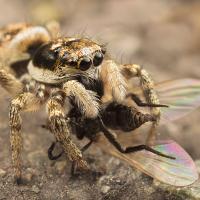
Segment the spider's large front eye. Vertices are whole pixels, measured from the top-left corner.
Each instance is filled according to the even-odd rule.
[[[102,53],[101,52],[97,52],[94,56],[93,61],[93,65],[95,66],[99,66],[102,62],[104,57]]]
[[[43,45],[38,49],[33,57],[33,65],[37,66],[37,67],[46,69],[53,70],[55,64],[57,59],[58,52],[56,51],[54,51],[50,49],[51,45],[52,44],[46,44],[44,45]]]
[[[91,67],[92,63],[91,59],[87,57],[83,57],[79,63],[79,69],[83,70],[81,71],[86,71],[87,70]]]

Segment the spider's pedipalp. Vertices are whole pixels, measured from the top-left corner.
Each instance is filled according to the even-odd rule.
[[[101,100],[104,102],[105,102],[112,99],[112,96],[116,102],[121,102],[125,99],[126,93],[126,83],[124,78],[120,71],[120,69],[118,65],[112,60],[105,60],[101,66],[100,71],[100,79],[103,81],[104,85],[104,95]]]
[[[78,148],[72,141],[70,135],[70,129],[67,120],[65,119],[64,106],[64,100],[63,95],[62,95],[57,92],[54,96],[51,97],[47,104],[47,113],[48,111],[50,130],[52,131],[56,138],[56,140],[62,144],[64,152],[66,153],[68,157],[71,161],[75,161],[78,165],[80,167],[84,169],[88,169],[87,163],[83,160],[81,151]]]
[[[13,96],[22,92],[23,90],[23,84],[11,74],[6,71],[2,69],[0,71],[0,85]]]
[[[154,82],[148,72],[140,66],[138,65],[132,64],[128,64],[130,65],[121,65],[121,71],[124,76],[128,79],[135,77],[137,77],[140,79],[140,83],[146,99],[148,103],[155,104],[159,104],[159,100],[156,93],[154,89]],[[154,113],[156,114],[155,110]]]
[[[89,118],[93,118],[97,116],[99,112],[99,105],[96,93],[92,91],[88,90],[86,90],[84,86],[80,83],[74,80],[66,82],[63,86],[63,89],[66,95],[66,96],[71,97],[69,96],[74,97],[74,99],[79,108],[83,115]]]
[[[12,157],[12,161],[14,172],[14,176],[18,184],[20,182],[21,178],[21,164],[22,166],[21,159],[22,141],[21,130],[21,126],[22,122],[21,119],[20,112],[25,111],[31,111],[37,109],[41,106],[42,103],[39,98],[37,98],[34,94],[28,93],[24,93],[19,95],[14,99],[12,101],[10,107],[9,118],[11,119],[9,120],[10,126],[10,137],[11,147]]]

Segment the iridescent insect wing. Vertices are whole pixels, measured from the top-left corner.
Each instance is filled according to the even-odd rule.
[[[198,178],[198,174],[194,163],[191,158],[183,148],[173,141],[166,141],[160,142],[152,147],[156,150],[164,154],[172,156],[176,158],[175,160],[166,158],[159,156],[147,151],[142,151],[130,154],[122,154],[113,148],[109,148],[109,153],[116,157],[121,159],[129,163],[133,167],[138,169],[148,175],[160,181],[170,185],[177,186],[185,186],[190,185],[195,182]]]
[[[167,81],[160,84],[156,86],[156,90],[158,94],[159,98],[163,105],[164,104],[169,105],[169,108],[161,108],[162,116],[161,114],[161,119],[166,119],[172,121],[173,121],[182,117],[188,114],[199,107],[200,107],[200,80],[192,79],[181,79],[179,80]]]
[[[185,116],[199,107],[200,107],[200,80],[194,79],[180,79],[176,80],[172,80],[159,83],[155,85],[155,89],[159,98],[161,104],[165,104],[169,106],[168,108],[160,108],[161,110],[161,122],[172,121],[173,121]],[[135,93],[141,97],[142,98],[143,96],[143,92],[142,94],[141,88],[137,87],[136,88],[129,86],[129,92],[131,92]]]

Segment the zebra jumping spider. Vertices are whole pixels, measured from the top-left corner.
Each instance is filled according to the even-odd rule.
[[[0,76],[0,85],[8,91],[13,98],[10,105],[9,117],[10,129],[10,136],[12,159],[12,163],[14,171],[14,176],[17,183],[21,183],[22,171],[22,163],[21,159],[22,143],[21,127],[22,123],[21,118],[21,112],[27,112],[39,110],[42,105],[46,105],[47,114],[50,127],[57,141],[61,143],[64,151],[70,160],[77,163],[78,167],[87,169],[88,165],[84,160],[81,152],[72,140],[69,126],[66,117],[66,107],[70,110],[70,99],[74,101],[81,114],[87,118],[95,118],[98,116],[101,102],[112,100],[121,104],[127,95],[127,90],[126,81],[133,77],[140,77],[141,85],[148,103],[161,106],[153,89],[154,85],[147,72],[138,65],[122,65],[116,64],[113,60],[106,57],[105,47],[87,38],[57,37],[54,30],[51,26],[34,26],[23,23],[9,25],[0,29],[0,57],[1,61]],[[94,80],[102,82],[103,88],[102,98],[98,98],[98,94],[91,87],[95,87]],[[153,121],[154,126],[158,122],[159,116],[159,108],[154,107],[151,114],[158,120]],[[83,84],[83,79],[87,82],[87,84]]]

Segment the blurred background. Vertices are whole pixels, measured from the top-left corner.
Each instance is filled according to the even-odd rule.
[[[29,22],[37,24],[44,24],[49,21],[56,20],[61,23],[62,34],[67,36],[76,35],[82,35],[97,39],[101,42],[107,44],[108,51],[112,58],[123,63],[135,63],[143,65],[153,76],[154,80],[157,82],[170,79],[183,78],[189,77],[192,78],[200,78],[200,2],[197,0],[152,0],[154,1],[145,0],[70,0],[0,0],[0,26],[16,22]],[[162,134],[169,134],[169,137],[177,141],[196,159],[200,159],[200,128],[199,124],[200,114],[199,109],[188,116],[178,121],[178,123],[167,124]],[[2,114],[0,117],[2,123],[1,127],[6,129],[6,138],[8,133],[6,128],[8,123],[7,114],[7,106],[2,106]],[[4,96],[7,93],[3,92],[1,96],[1,102],[7,104]],[[26,140],[25,148],[30,149],[29,145]],[[34,136],[35,143],[40,137]],[[2,137],[0,143],[4,142]],[[25,139],[31,136],[26,135]]]

